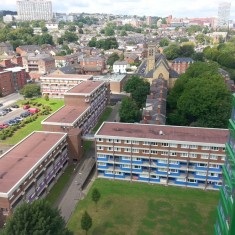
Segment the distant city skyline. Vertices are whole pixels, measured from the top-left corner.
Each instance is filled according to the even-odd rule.
[[[153,0],[96,0],[95,2],[90,0],[78,0],[80,1],[68,0],[64,1],[52,0],[53,8],[53,12],[76,13],[105,13],[114,14],[148,16],[157,16],[164,17],[169,15],[173,15],[173,17],[188,17],[192,18],[197,17],[217,17],[218,13],[218,9],[219,3],[225,1],[217,0],[196,0],[192,1],[184,0],[157,0],[159,1]],[[9,0],[1,3],[1,10],[16,10],[16,0]],[[231,0],[225,2],[231,2],[231,12],[230,19],[235,20],[235,4]]]

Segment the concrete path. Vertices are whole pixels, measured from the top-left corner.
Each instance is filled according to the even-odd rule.
[[[93,174],[93,178],[92,179],[87,185],[84,189],[81,188],[88,175],[90,174],[93,167],[95,163],[95,147],[94,143],[93,143],[90,149],[87,151],[74,171],[74,175],[71,180],[68,186],[64,189],[64,193],[58,201],[56,205],[60,210],[60,212],[66,223],[67,223],[73,212],[75,208],[77,203],[85,197],[94,180],[95,180],[95,174]],[[109,117],[107,121],[119,121],[118,110],[120,106],[121,102],[118,102],[113,108],[112,112]]]

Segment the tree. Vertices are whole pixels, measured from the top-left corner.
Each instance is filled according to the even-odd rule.
[[[120,120],[121,122],[130,123],[139,122],[141,119],[141,113],[134,100],[133,101],[130,97],[126,97],[124,98],[123,99],[119,110],[119,114]]]
[[[127,34],[125,30],[122,30],[120,34],[120,36],[127,36]]]
[[[214,63],[195,62],[188,69],[185,74],[181,75],[170,92],[167,100],[169,109],[168,116],[168,124],[177,125],[189,125],[194,126],[223,128],[227,126],[227,121],[230,115],[231,105],[231,95],[226,86],[223,79],[218,71],[218,65]]]
[[[50,95],[46,94],[44,96],[45,101],[49,101],[49,96]]]
[[[113,36],[115,34],[114,29],[110,27],[107,27],[103,30],[105,30],[105,36]]]
[[[81,221],[81,228],[86,231],[86,235],[88,231],[92,226],[92,219],[88,213],[87,212],[86,210],[82,216]]]
[[[37,96],[41,94],[40,90],[40,86],[36,84],[29,84],[25,85],[20,91],[20,95],[21,94],[27,98],[32,98],[33,96]]]
[[[44,26],[44,27],[41,28],[41,29],[43,33],[47,33],[48,32],[48,28]]]
[[[180,53],[180,48],[178,44],[174,43],[170,44],[167,48],[165,48],[163,52],[164,52],[165,55],[168,60],[172,60],[178,57],[179,57]]]
[[[42,35],[38,37],[37,44],[41,45],[46,44],[54,45],[53,38],[50,34],[46,33],[42,34]]]
[[[185,57],[191,57],[194,53],[195,52],[194,49],[194,45],[192,43],[188,42],[185,43],[180,46],[180,56]]]
[[[68,31],[73,32],[77,31],[76,30],[76,26],[75,25],[71,25],[68,27]]]
[[[117,53],[112,53],[107,60],[107,64],[111,66],[113,66],[114,62],[120,59],[119,58],[119,57]]]
[[[65,223],[58,210],[50,207],[49,203],[44,200],[37,200],[32,203],[24,203],[16,208],[12,216],[7,222],[3,230],[2,234],[5,235],[11,234],[12,235],[46,235],[44,234],[51,235],[70,235],[74,234],[65,227]]]
[[[96,206],[96,212],[97,210],[97,204],[100,199],[101,195],[98,189],[96,188],[94,188],[92,192],[92,200],[95,202]]]
[[[139,109],[143,107],[146,101],[147,95],[149,94],[150,90],[150,83],[142,79],[141,80],[139,76],[132,76],[125,84],[124,89],[126,92],[131,93],[131,96],[135,102],[138,108]]]
[[[163,47],[168,46],[170,42],[168,38],[164,38],[160,40],[159,45],[161,47]]]

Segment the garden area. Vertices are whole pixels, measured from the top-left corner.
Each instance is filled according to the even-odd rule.
[[[64,101],[63,100],[55,99],[46,100],[43,98],[31,98],[33,99],[22,100],[24,101],[19,101],[17,104],[21,107],[24,105],[28,105],[32,108],[37,108],[41,111],[25,118],[22,121],[15,125],[7,127],[0,132],[0,139],[3,144],[15,144],[17,143],[28,135],[34,131],[39,131],[42,129],[41,122],[44,119],[50,114],[54,112],[64,105]]]
[[[213,234],[213,228],[216,218],[216,207],[218,203],[219,196],[219,192],[169,186],[169,187],[158,185],[151,185],[144,183],[132,183],[124,181],[116,181],[101,179],[96,179],[86,198],[78,203],[76,208],[67,226],[75,235],[86,234],[81,228],[81,218],[86,210],[92,219],[92,225],[88,232],[89,235],[157,235],[199,235],[209,235]],[[94,202],[92,199],[92,190],[95,188],[99,190],[101,197],[97,204],[97,210]]]

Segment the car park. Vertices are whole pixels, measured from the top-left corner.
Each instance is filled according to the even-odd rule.
[[[6,108],[2,110],[6,112],[7,112],[7,113],[12,111],[12,109],[10,108]]]
[[[18,123],[14,120],[10,120],[6,123],[10,126],[17,124]]]
[[[31,115],[31,113],[27,111],[27,112],[22,113],[20,116],[20,117],[25,118]]]
[[[4,104],[0,103],[0,107],[4,106],[2,105]]]
[[[21,117],[15,117],[16,120],[22,121],[24,119]]]
[[[30,108],[30,105],[24,105],[23,108],[25,110]]]

